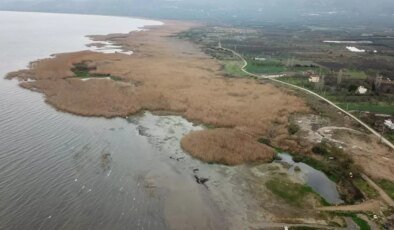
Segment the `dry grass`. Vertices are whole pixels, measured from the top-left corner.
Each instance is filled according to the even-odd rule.
[[[203,161],[211,163],[221,163],[229,165],[237,165],[243,163],[263,161],[262,162],[270,161],[274,156],[274,151],[270,148],[257,142],[253,137],[235,129],[218,128],[213,130],[192,132],[184,138],[181,141],[182,148],[188,150],[191,155]]]
[[[183,148],[197,158],[211,162],[220,162],[233,165],[258,160],[270,160],[273,154],[270,148],[255,141],[262,136],[268,136],[283,148],[296,144],[290,140],[286,130],[288,117],[292,113],[309,111],[303,100],[269,84],[259,84],[255,80],[225,78],[219,63],[202,53],[200,49],[191,43],[169,36],[195,25],[186,23],[166,22],[165,26],[154,28],[148,31],[123,35],[96,37],[96,39],[110,39],[127,47],[131,47],[135,54],[131,56],[120,54],[102,54],[87,51],[58,55],[54,58],[39,61],[33,64],[30,70],[11,74],[10,77],[16,77],[22,80],[29,78],[37,80],[33,82],[21,82],[22,87],[36,90],[45,94],[48,103],[63,111],[86,116],[102,116],[106,117],[125,116],[144,110],[162,110],[176,112],[190,120],[228,129],[209,130],[191,134],[185,137],[182,142]],[[95,79],[84,82],[74,77],[71,69],[75,63],[80,63],[87,60],[99,74],[109,74],[120,77],[122,81]],[[272,134],[272,126],[277,130]]]

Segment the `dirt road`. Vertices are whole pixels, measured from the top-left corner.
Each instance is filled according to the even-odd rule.
[[[394,207],[394,202],[388,194],[367,176],[365,174],[361,174],[362,178],[370,184],[373,188],[377,190],[381,197],[389,206]]]
[[[244,59],[242,55],[230,49],[225,48],[221,47],[221,49],[231,52],[242,60],[244,64],[241,68],[242,71],[247,74],[258,78],[268,79],[272,81],[292,87],[301,90],[317,97],[322,100],[323,100],[343,113],[350,117],[356,121],[380,139],[384,143],[392,149],[394,149],[394,145],[376,131],[370,127],[365,123],[350,113],[341,108],[334,103],[329,100],[310,90],[288,83],[275,79],[276,78],[280,76],[281,75],[257,75],[249,72],[245,69],[248,64],[248,62]]]
[[[376,200],[372,200],[356,205],[349,205],[335,206],[323,207],[316,209],[319,211],[348,211],[352,212],[367,211],[379,211],[381,206],[380,201]]]

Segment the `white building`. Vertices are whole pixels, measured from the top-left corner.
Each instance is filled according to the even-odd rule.
[[[320,76],[316,74],[314,74],[309,77],[309,82],[316,83],[320,82]]]
[[[367,93],[368,89],[362,86],[359,86],[356,92],[359,94],[363,94]]]
[[[253,59],[256,61],[266,61],[266,58],[256,57]]]
[[[384,124],[389,128],[392,130],[394,130],[394,123],[389,119],[390,120],[385,120]]]

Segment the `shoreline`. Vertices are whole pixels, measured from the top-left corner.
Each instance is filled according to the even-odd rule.
[[[150,18],[135,16],[123,16],[119,15],[99,14],[90,14],[84,13],[56,12],[38,11],[34,11],[14,10],[0,10],[0,12],[4,12],[23,13],[30,13],[45,14],[64,15],[69,15],[88,16],[93,16],[106,17],[125,18],[142,20],[149,21],[156,21],[160,22],[167,21],[164,19],[154,18]],[[85,36],[89,36],[91,35],[87,35]]]
[[[271,85],[261,85],[256,81],[248,79],[230,79],[225,77],[218,62],[207,56],[196,44],[176,38],[175,34],[202,24],[164,20],[162,26],[149,26],[149,30],[145,30],[123,34],[98,35],[92,36],[94,41],[110,41],[120,45],[126,50],[132,50],[134,55],[104,54],[87,51],[59,54],[49,59],[38,60],[31,65],[29,69],[11,73],[6,77],[20,79],[20,87],[44,93],[46,102],[58,110],[82,116],[104,117],[108,118],[129,116],[144,111],[170,111],[178,114],[190,121],[221,128],[187,135],[182,140],[182,147],[193,156],[206,162],[233,165],[258,161],[270,162],[273,158],[275,152],[272,148],[257,141],[261,136],[265,136],[275,127],[279,132],[274,141],[285,149],[293,149],[298,144],[286,134],[287,120],[290,114],[309,111],[301,99]],[[92,72],[119,77],[120,81],[101,81],[94,79],[84,82],[74,76],[72,69],[74,65],[86,61],[95,68]],[[28,83],[27,79],[35,80]]]

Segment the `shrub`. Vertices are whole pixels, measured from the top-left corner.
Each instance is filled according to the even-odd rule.
[[[297,133],[300,129],[300,128],[297,124],[293,123],[290,123],[288,127],[288,130],[289,134],[293,135]]]
[[[327,147],[323,144],[318,144],[320,145],[317,145],[312,148],[312,152],[316,154],[325,155],[329,154],[328,153]]]

